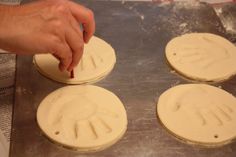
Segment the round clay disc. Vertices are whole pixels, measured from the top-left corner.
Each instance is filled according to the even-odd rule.
[[[58,68],[59,61],[53,56],[50,54],[38,54],[34,56],[34,61],[39,72],[45,76],[56,81],[69,84],[81,84],[95,82],[101,79],[111,72],[115,64],[116,60],[115,52],[113,48],[107,43],[103,40],[97,37],[94,36],[90,39],[89,43],[84,45],[84,52],[79,64],[74,69],[74,75],[75,77],[71,79],[70,77],[70,73],[66,71],[65,72],[61,72]]]
[[[69,86],[61,88],[49,94],[40,104],[37,111],[37,121],[39,126],[46,136],[53,141],[63,146],[78,150],[79,151],[96,151],[101,150],[115,143],[122,137],[125,132],[127,128],[127,117],[125,109],[122,103],[117,96],[109,91],[102,88],[90,85],[82,85],[78,86]]]
[[[236,138],[236,98],[230,94],[223,90],[213,86],[202,84],[188,84],[184,85],[179,85],[171,88],[164,92],[160,97],[157,106],[157,113],[161,122],[164,126],[167,129],[174,135],[187,142],[197,144],[204,146],[219,146],[230,142]]]
[[[206,33],[192,33],[190,34],[186,34],[179,37],[174,38],[167,44],[166,49],[166,56],[167,60],[174,69],[181,74],[191,79],[202,81],[211,81],[215,82],[225,80],[236,74],[236,48],[231,42],[220,36],[212,34]]]

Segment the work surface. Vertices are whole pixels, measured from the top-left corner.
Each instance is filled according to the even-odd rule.
[[[181,34],[192,32],[209,32],[221,35],[227,37],[225,30],[214,11],[210,6],[203,4],[199,5],[178,3],[159,6],[149,2],[131,2],[122,4],[121,2],[88,1],[83,3],[93,10],[96,16],[96,21],[97,27],[95,35],[105,40],[113,46],[116,52],[117,58],[117,63],[111,74],[95,85],[103,87],[115,93],[121,100],[124,104],[127,111],[128,119],[128,129],[124,137],[117,143],[111,147],[103,151],[89,154],[81,154],[58,146],[50,142],[42,133],[37,125],[35,117],[38,105],[45,96],[56,89],[65,85],[50,80],[40,75],[33,64],[31,56],[18,56],[17,63],[16,87],[11,147],[10,152],[10,157],[88,157],[92,156],[97,157],[158,157],[175,157],[173,156],[190,157],[198,156],[205,157],[236,157],[236,143],[218,148],[207,149],[189,145],[180,142],[173,138],[160,124],[157,119],[156,112],[156,104],[159,96],[167,89],[178,84],[189,83],[190,81],[184,79],[171,71],[165,60],[164,52],[165,46],[170,39]],[[232,79],[216,85],[236,95],[236,77]]]

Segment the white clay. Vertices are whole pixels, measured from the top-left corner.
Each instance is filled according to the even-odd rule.
[[[40,104],[38,108],[37,115],[37,121],[41,129],[50,139],[59,144],[67,147],[75,149],[79,151],[96,151],[101,150],[113,144],[119,140],[124,134],[127,128],[127,117],[125,109],[122,103],[117,96],[107,90],[103,89],[103,88],[90,85],[82,85],[78,86],[69,86],[61,88],[49,94]]]
[[[69,72],[61,72],[58,68],[59,61],[53,56],[50,54],[38,54],[34,56],[34,61],[40,73],[56,81],[69,84],[81,84],[95,82],[101,79],[111,72],[115,64],[116,60],[115,52],[113,48],[107,43],[103,40],[97,37],[94,36],[90,39],[89,44],[85,44],[84,51],[83,55],[80,62],[77,67],[74,68],[74,73],[75,77],[71,80]]]
[[[166,56],[168,61],[173,68],[180,73],[187,77],[195,80],[206,81],[215,81],[213,82],[225,80],[236,74],[236,48],[231,42],[220,36],[212,34],[206,33],[190,33],[192,34],[187,34],[177,37],[173,39],[167,44],[166,49]]]
[[[157,106],[157,112],[161,122],[170,132],[178,137],[183,140],[192,142],[198,144],[202,144],[208,146],[212,146],[219,145],[227,143],[236,138],[236,98],[230,94],[223,90],[213,86],[202,84],[188,84],[184,85],[179,85],[171,88],[164,92],[160,97]]]

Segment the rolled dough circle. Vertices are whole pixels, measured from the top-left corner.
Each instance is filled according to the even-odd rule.
[[[160,120],[164,127],[177,137],[187,142],[188,143],[192,143],[204,146],[218,146],[223,145],[229,143],[236,138],[236,98],[227,92],[223,90],[213,86],[202,84],[186,84],[184,85],[179,85],[171,88],[164,92],[159,98],[157,106],[157,113]]]
[[[224,38],[220,36],[208,33],[189,33],[191,34],[186,34],[179,37],[174,38],[167,44],[166,49],[166,56],[167,60],[174,69],[181,74],[191,79],[202,81],[211,81],[216,82],[225,80],[236,74],[236,48],[231,42]]]
[[[61,72],[58,68],[59,61],[53,56],[50,54],[38,54],[34,56],[34,61],[39,72],[43,75],[51,79],[62,83],[73,84],[82,84],[95,82],[103,78],[108,74],[110,73],[114,66],[116,61],[116,58],[114,49],[107,43],[103,40],[97,37],[93,36],[90,40],[89,43],[84,45],[84,52],[80,62],[77,67],[74,68],[74,73],[75,77],[71,79],[70,77],[70,73],[66,71],[65,72]]]
[[[45,134],[50,139],[54,142],[68,148],[76,149],[78,151],[98,151],[106,148],[118,141],[124,134],[127,128],[127,117],[125,109],[122,103],[117,96],[109,91],[102,88],[90,85],[82,85],[78,86],[69,86],[61,88],[51,93],[47,96],[43,100],[40,104],[37,111],[37,121],[40,128]]]

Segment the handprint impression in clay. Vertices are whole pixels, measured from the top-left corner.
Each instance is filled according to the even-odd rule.
[[[181,45],[181,47],[174,53],[173,54],[176,58],[178,63],[183,64],[187,63],[194,64],[200,66],[200,68],[208,68],[216,63],[224,60],[230,58],[230,54],[229,54],[228,50],[215,41],[210,39],[206,37],[201,37],[199,43],[197,43],[193,45]],[[206,46],[200,45],[204,42]]]
[[[204,89],[200,87],[196,87],[188,90],[182,93],[177,97],[176,98],[169,101],[171,103],[172,107],[171,107],[173,112],[177,112],[181,110],[185,113],[190,117],[199,121],[202,126],[211,124],[220,126],[225,124],[223,123],[228,122],[232,120],[233,109],[227,104],[217,101],[215,101],[213,96],[212,96]],[[196,97],[197,95],[201,95],[201,97]]]
[[[83,138],[89,138],[89,140],[95,140],[99,138],[99,136],[103,136],[104,134],[111,133],[113,130],[111,122],[117,119],[119,115],[110,110],[99,107],[99,105],[84,96],[79,97],[79,98],[75,96],[70,100],[67,101],[67,102],[56,105],[58,109],[54,109],[55,113],[53,118],[52,115],[49,119],[49,124],[50,122],[54,129],[55,127],[54,134],[56,135],[63,134],[67,137],[71,139],[76,140]],[[89,135],[84,135],[87,134]]]
[[[89,51],[87,51],[82,57],[82,58],[78,66],[81,71],[91,70],[95,70],[96,69],[104,63],[104,60],[103,59],[99,54],[93,53]]]

